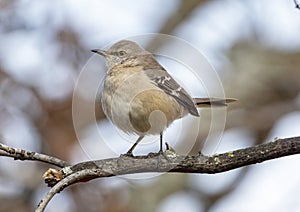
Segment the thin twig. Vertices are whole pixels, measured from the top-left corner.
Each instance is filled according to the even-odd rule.
[[[8,157],[12,156],[8,153],[3,151],[0,151],[0,156],[4,156]]]
[[[295,6],[295,8],[300,9],[300,4],[296,1],[298,0],[294,0]]]
[[[0,156],[12,157],[13,158],[16,160],[28,160],[39,161],[50,164],[55,165],[62,168],[68,166],[69,164],[67,162],[57,158],[47,155],[26,150],[13,148],[1,143],[0,144],[0,150],[3,150],[0,152]]]
[[[66,177],[60,181],[54,186],[53,186],[44,198],[40,201],[36,210],[34,211],[36,212],[40,212],[44,211],[47,205],[54,196],[55,194],[60,192],[61,191],[66,187],[72,184],[80,181],[83,179],[94,178],[104,173],[102,172],[104,171],[90,169],[88,170],[82,170],[72,174]]]

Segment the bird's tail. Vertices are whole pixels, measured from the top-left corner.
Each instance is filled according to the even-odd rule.
[[[220,98],[193,98],[193,99],[195,103],[196,107],[223,107],[228,105],[226,104],[237,101],[237,99],[231,98],[222,99]]]

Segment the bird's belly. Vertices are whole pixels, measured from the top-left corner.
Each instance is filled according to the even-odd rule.
[[[151,83],[147,84],[144,80],[132,82],[131,80],[125,81],[109,94],[102,93],[102,100],[103,110],[106,115],[113,123],[115,125],[126,133],[133,133],[138,135],[159,134],[165,130],[174,120],[179,118],[186,114],[182,106],[177,103],[175,99],[164,92]]]

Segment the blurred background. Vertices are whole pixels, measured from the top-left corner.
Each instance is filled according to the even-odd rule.
[[[276,137],[300,136],[300,10],[296,9],[294,0],[188,0],[157,0],[147,1],[143,0],[103,1],[55,0],[51,1],[31,0],[0,0],[0,124],[1,142],[13,147],[49,154],[71,162],[77,162],[88,159],[77,140],[72,119],[72,96],[77,77],[87,61],[93,55],[90,51],[126,37],[146,33],[166,33],[186,40],[203,53],[219,74],[227,96],[240,99],[228,108],[226,126],[221,143],[215,152],[223,152],[251,146],[272,140]],[[161,212],[176,211],[300,211],[300,187],[299,154],[215,175],[197,174],[166,174],[141,180],[128,180],[116,177],[96,180],[82,184],[73,185],[54,197],[45,211],[157,211]],[[1,157],[0,162],[0,211],[33,211],[39,201],[49,189],[42,181],[41,176],[50,166],[36,162],[23,162]],[[86,144],[106,158],[110,155],[93,140],[93,136],[89,134],[90,120],[83,117],[82,128],[86,133]],[[205,139],[209,125],[202,124],[198,138],[200,142]],[[94,103],[83,96],[79,101],[83,108]],[[204,110],[201,117],[201,123],[209,122],[210,113]],[[96,112],[98,122],[106,122],[102,113]],[[190,153],[197,153],[201,145],[199,141]]]

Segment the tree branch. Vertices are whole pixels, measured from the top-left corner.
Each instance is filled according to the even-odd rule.
[[[82,170],[71,174],[67,176],[60,181],[52,187],[45,197],[40,201],[36,210],[34,211],[37,212],[42,212],[50,201],[54,196],[57,192],[58,193],[68,186],[74,183],[79,182],[83,180],[88,178],[93,179],[102,174],[99,173],[104,171],[89,169],[86,170]]]
[[[57,158],[46,155],[19,149],[12,148],[0,143],[0,156],[12,157],[16,160],[35,160],[55,165],[63,168],[59,170],[53,169],[49,169],[43,176],[47,184],[52,187],[48,193],[41,201],[36,211],[43,211],[55,194],[58,193],[68,186],[75,183],[82,182],[97,178],[108,177],[119,175],[149,172],[170,172],[193,173],[206,173],[211,174],[223,172],[249,165],[277,158],[300,153],[300,137],[291,137],[293,138],[277,139],[271,142],[247,148],[210,156],[206,156],[201,154],[184,156],[178,155],[171,149],[167,148],[163,155],[151,153],[144,156],[137,156],[133,157],[121,156],[117,158],[112,158],[93,161],[88,161],[69,166],[68,163]]]
[[[37,211],[43,211],[48,203],[55,194],[61,191],[66,187],[74,183],[86,181],[97,178],[108,177],[119,175],[149,172],[170,172],[193,173],[206,173],[211,174],[223,172],[264,161],[300,153],[300,137],[291,137],[293,138],[278,139],[268,143],[224,153],[211,156],[205,156],[201,154],[188,156],[176,155],[176,153],[169,149],[165,153],[165,155],[160,155],[151,153],[145,156],[139,156],[131,157],[121,156],[118,158],[113,158],[101,160],[83,162],[72,166],[66,167],[61,170],[57,170],[51,169],[46,172],[44,176],[46,182],[49,186],[53,186],[45,197],[39,204]]]
[[[294,0],[295,8],[300,9],[300,4],[296,1],[298,0]]]
[[[83,162],[69,167],[66,173],[69,174],[79,171],[89,169],[98,169],[102,171],[99,177],[108,177],[118,175],[147,172],[173,172],[196,173],[206,173],[211,174],[223,172],[249,165],[262,162],[267,160],[300,153],[300,137],[292,137],[294,138],[277,139],[274,141],[256,146],[215,155],[211,156],[205,156],[201,154],[185,156],[178,155],[174,152],[167,150],[166,157],[162,157],[159,155],[151,153],[145,156],[140,156],[130,157],[122,156],[118,158],[113,158],[101,160]]]
[[[0,144],[0,156],[12,157],[15,160],[30,160],[44,162],[46,163],[55,165],[62,168],[70,165],[69,164],[69,163],[60,159],[50,156],[43,154],[38,153],[29,151],[26,150],[13,148],[8,146],[1,143]]]

